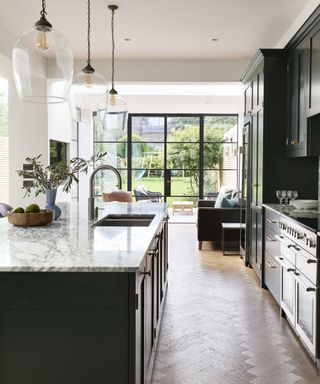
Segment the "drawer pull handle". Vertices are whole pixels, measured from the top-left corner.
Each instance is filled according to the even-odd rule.
[[[300,248],[298,247],[294,244],[290,244],[286,246],[289,248],[290,250],[290,248],[294,248],[296,251],[300,251]]]
[[[312,259],[308,259],[307,262],[308,264],[317,263],[317,261]]]
[[[293,268],[289,268],[288,267],[287,272],[293,272],[296,270]]]
[[[301,273],[295,272],[293,273],[297,276],[301,275],[299,274]]]
[[[267,260],[267,264],[269,268],[276,268],[276,266],[271,263],[268,261]]]
[[[314,288],[309,287],[305,289],[307,290],[305,291],[309,292],[316,291],[316,289]]]
[[[279,257],[279,260],[283,260],[283,257]]]
[[[277,221],[273,220],[269,218],[267,218],[267,222],[271,224],[277,224]]]
[[[143,271],[145,272],[141,272],[142,275],[147,275],[151,277],[151,270],[147,272]]]
[[[272,241],[278,241],[276,239],[271,237],[268,235],[266,236],[267,240]]]

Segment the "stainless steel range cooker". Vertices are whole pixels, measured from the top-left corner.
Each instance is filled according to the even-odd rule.
[[[275,289],[272,285],[271,290],[268,285],[276,284],[277,277],[268,280],[268,276],[270,275],[268,262],[270,257],[270,247],[269,242],[273,244],[272,252],[274,260],[273,265],[273,276],[278,275],[279,283],[279,302],[282,312],[286,317],[307,349],[315,360],[319,361],[319,352],[320,346],[318,342],[320,327],[317,323],[320,318],[318,314],[320,307],[318,304],[319,298],[318,292],[320,287],[319,276],[319,251],[317,231],[313,230],[288,217],[282,213],[276,213],[267,209],[265,216],[265,249],[265,261],[266,259],[265,270],[266,284],[271,291]],[[268,229],[273,226],[273,229]],[[270,233],[274,234],[272,237]]]

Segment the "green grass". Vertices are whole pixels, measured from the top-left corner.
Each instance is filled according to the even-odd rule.
[[[177,177],[171,177],[171,195],[183,196],[186,195],[186,197],[169,197],[167,200],[170,207],[172,201],[177,200],[187,200],[197,202],[198,197],[191,198],[187,195],[192,195],[190,185],[189,178]],[[164,180],[160,178],[153,177],[145,178],[144,177],[138,180],[134,180],[132,189],[141,184],[145,185],[147,189],[153,192],[160,192],[164,195]]]

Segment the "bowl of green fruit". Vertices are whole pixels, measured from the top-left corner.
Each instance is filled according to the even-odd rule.
[[[11,211],[7,214],[8,221],[13,225],[22,227],[39,226],[43,226],[48,224],[52,222],[54,218],[54,212],[51,210],[42,209],[36,204],[29,204],[25,209],[21,207],[16,208]]]

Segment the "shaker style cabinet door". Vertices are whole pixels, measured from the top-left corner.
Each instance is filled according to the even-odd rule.
[[[296,311],[295,304],[295,277],[294,273],[295,268],[289,263],[283,263],[281,269],[281,306],[285,313],[288,318],[294,327],[295,323],[295,309]]]
[[[310,97],[309,106],[311,114],[315,114],[320,112],[320,95],[319,91],[320,85],[320,30],[316,29],[311,35],[310,40]]]
[[[306,156],[307,152],[307,112],[308,106],[309,76],[309,54],[308,41],[306,38],[294,51],[289,57],[287,63],[287,136],[286,140],[287,150],[287,155],[290,157],[295,157]]]

